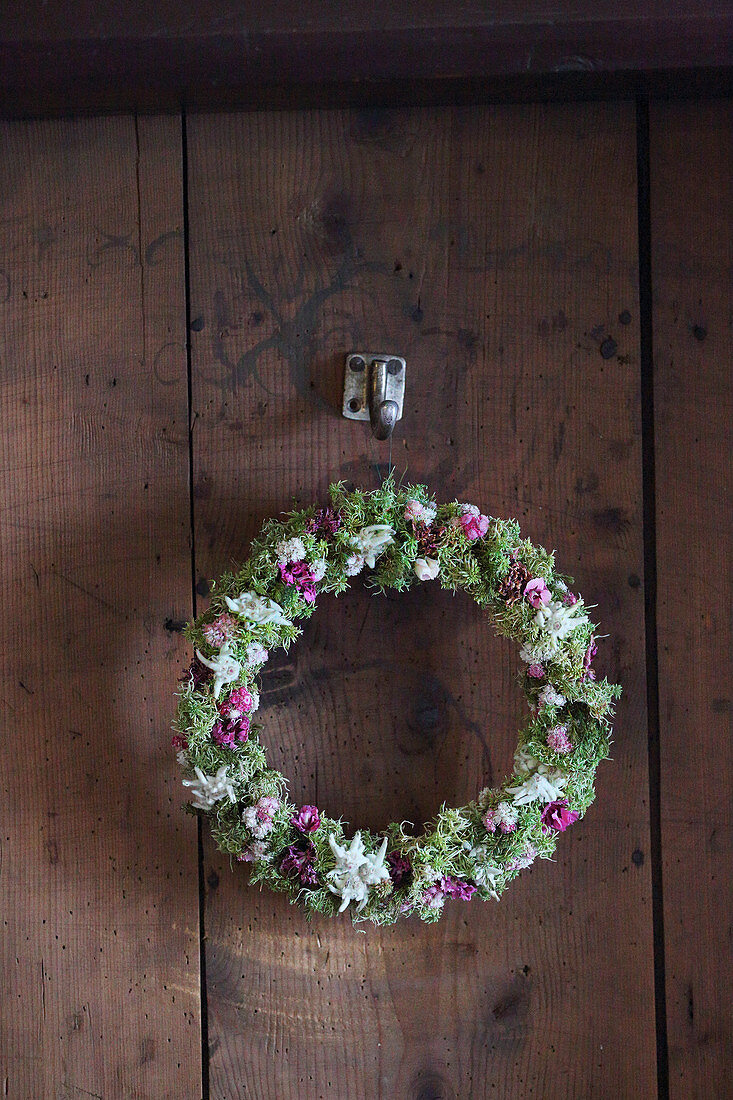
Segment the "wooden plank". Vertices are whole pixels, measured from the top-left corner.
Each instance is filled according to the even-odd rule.
[[[457,80],[472,80],[494,94],[609,94],[609,88],[632,87],[635,73],[678,93],[695,73],[708,71],[708,80],[732,82],[733,16],[728,0],[649,0],[642,6],[632,0],[497,0],[490,7],[467,0],[415,0],[302,4],[292,0],[195,0],[191,3],[112,0],[76,5],[72,21],[63,7],[38,0],[5,0],[0,15],[0,111],[13,114],[79,110],[199,108],[259,104],[272,107],[274,95],[293,105],[293,97],[307,89],[321,100],[337,85],[338,104],[346,98],[405,95],[435,96],[430,82],[446,84],[437,95],[455,95]]]
[[[173,691],[182,656],[180,638],[169,626],[190,612],[187,391],[183,275],[180,120],[132,118],[2,126],[1,278],[3,615],[0,626],[3,680],[3,732],[0,743],[3,933],[1,942],[3,982],[2,1095],[10,1097],[177,1097],[198,1095],[200,1083],[196,829],[180,812],[180,786],[167,747]]]
[[[204,578],[244,558],[247,543],[267,515],[324,497],[330,479],[374,485],[388,452],[362,426],[340,418],[344,353],[375,346],[407,356],[407,404],[395,442],[397,472],[428,481],[441,499],[477,500],[497,515],[517,515],[532,538],[559,551],[559,561],[599,605],[606,631],[602,670],[625,685],[613,762],[600,769],[598,804],[559,849],[557,862],[524,875],[497,907],[455,904],[436,927],[413,921],[360,935],[346,918],[310,924],[282,898],[245,888],[245,873],[206,845],[206,928],[212,1097],[278,1097],[651,1096],[656,1091],[645,706],[634,113],[631,104],[602,106],[270,113],[191,118],[189,129],[196,556]],[[493,638],[474,605],[431,587],[396,599],[374,600],[357,585],[344,599],[325,601],[288,657],[266,667],[262,712],[272,760],[290,776],[293,796],[373,827],[402,815],[420,823],[445,800],[458,806],[510,767],[520,709],[515,680],[517,656]]]
[[[733,409],[731,362],[733,351],[731,272],[733,268],[733,102],[651,105],[651,216],[653,251],[659,677],[663,883],[670,1097],[726,1096],[729,1092],[733,1024],[730,916],[733,906],[730,869],[733,862],[731,708],[727,684],[731,647],[731,464]]]

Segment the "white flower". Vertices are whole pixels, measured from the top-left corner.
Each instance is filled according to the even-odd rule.
[[[281,606],[274,601],[252,591],[242,593],[238,598],[224,597],[230,610],[236,613],[250,623],[263,625],[273,623],[279,625],[290,625],[290,621],[284,616]]]
[[[438,560],[430,557],[423,558],[421,557],[416,559],[413,565],[414,572],[420,581],[426,581],[435,579],[438,575],[440,571],[440,566]]]
[[[508,793],[512,795],[515,805],[525,805],[538,800],[545,804],[556,800],[560,798],[568,777],[561,770],[551,768],[546,765],[539,765],[534,773],[525,775],[523,779],[515,786],[507,788]]]
[[[480,511],[478,507],[472,504],[465,503],[460,505],[461,514],[466,515],[471,515],[477,518],[480,514]]]
[[[348,848],[337,843],[333,834],[329,834],[329,843],[336,860],[336,866],[326,877],[334,881],[328,884],[329,890],[341,897],[342,901],[339,912],[343,912],[351,901],[358,901],[357,911],[361,911],[368,901],[368,887],[390,880],[389,872],[384,861],[388,840],[385,836],[377,853],[369,855],[365,852],[360,830],[354,836]]]
[[[223,765],[218,770],[215,776],[206,776],[198,767],[194,768],[197,779],[183,779],[183,786],[189,788],[193,799],[193,805],[195,809],[209,810],[218,800],[228,796],[231,803],[236,801],[232,783],[227,773],[228,765]]]
[[[411,499],[406,502],[404,514],[405,519],[422,523],[427,526],[431,525],[435,518],[437,513],[437,508],[433,505],[424,505],[417,500]]]
[[[246,666],[249,668],[265,663],[268,659],[268,651],[260,642],[252,642],[247,646],[246,653]]]
[[[210,659],[203,656],[200,651],[196,649],[196,655],[201,663],[214,672],[214,696],[218,699],[222,686],[236,680],[240,673],[241,666],[231,653],[230,643],[228,642],[222,646],[218,655]]]
[[[575,630],[589,621],[586,614],[577,611],[577,604],[569,607],[560,601],[551,601],[546,605],[539,607],[535,616],[535,624],[548,634],[551,649],[554,653],[558,648],[560,641],[565,638]]]
[[[347,558],[346,562],[345,571],[347,576],[354,576],[359,574],[363,569],[365,562],[364,556],[357,553],[353,553]]]
[[[566,701],[565,697],[550,684],[547,684],[540,693],[538,699],[541,706],[553,706],[560,707],[564,705]]]
[[[514,768],[515,774],[530,773],[535,771],[539,765],[538,759],[526,751],[523,745],[519,745],[514,756]]]
[[[496,891],[496,881],[503,873],[502,868],[494,865],[491,860],[488,850],[485,845],[479,845],[472,848],[467,841],[464,846],[468,851],[469,857],[474,861],[475,865],[472,876],[477,884],[489,890],[493,899],[499,900]]]
[[[302,541],[299,537],[294,537],[278,543],[275,548],[278,564],[282,565],[303,560],[306,554],[305,547]]]
[[[524,643],[520,651],[520,659],[529,665],[534,664],[542,664],[552,656],[552,648],[549,640],[538,643]]]
[[[387,524],[375,524],[363,528],[349,538],[349,543],[353,549],[363,556],[365,562],[370,568],[374,568],[377,559],[393,541],[393,529]]]
[[[309,567],[314,582],[320,582],[325,575],[327,568],[327,561],[324,559],[318,559],[311,563]]]
[[[176,757],[178,764],[182,767],[188,767],[188,755],[185,750],[181,749],[176,753]]]

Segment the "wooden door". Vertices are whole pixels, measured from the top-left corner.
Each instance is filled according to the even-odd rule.
[[[599,607],[605,630],[604,671],[625,685],[613,762],[600,768],[598,803],[548,863],[516,883],[498,906],[453,905],[436,927],[406,921],[394,928],[355,933],[348,918],[306,920],[283,899],[250,889],[204,836],[206,974],[211,1096],[295,1097],[650,1096],[655,1086],[654,1006],[645,707],[635,120],[631,104],[384,111],[269,112],[188,120],[194,520],[197,590],[244,553],[265,516],[324,498],[330,480],[375,487],[387,470],[388,447],[340,415],[344,357],[351,350],[385,349],[408,358],[405,416],[395,432],[393,458],[397,476],[428,483],[440,499],[474,500],[495,515],[517,517],[530,537],[552,548]],[[516,656],[496,640],[471,601],[433,589],[377,600],[356,585],[345,599],[323,601],[300,643],[264,675],[263,718],[273,761],[290,776],[293,797],[374,829],[398,816],[422,823],[445,801],[459,805],[509,769],[521,707],[515,682]]]

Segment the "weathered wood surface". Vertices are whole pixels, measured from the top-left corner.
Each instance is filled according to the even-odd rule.
[[[733,206],[733,105],[729,102],[651,107],[651,198],[654,298],[659,678],[661,739],[661,799],[664,916],[670,1095],[674,1099],[729,1095],[733,1055],[732,970],[730,949],[732,839],[731,670],[731,454],[733,445],[732,338]]]
[[[632,105],[376,112],[265,113],[188,120],[196,559],[202,579],[241,559],[264,516],[323,497],[332,478],[375,485],[387,450],[339,414],[344,352],[377,347],[407,355],[407,407],[394,444],[397,472],[428,481],[440,498],[474,499],[498,515],[517,515],[529,536],[558,550],[559,560],[599,607],[605,631],[602,670],[624,684],[613,761],[600,768],[598,803],[559,847],[557,860],[522,876],[497,907],[453,904],[437,927],[410,921],[392,929],[356,934],[348,919],[306,921],[282,899],[246,888],[244,874],[206,844],[206,938],[212,1097],[289,1097],[650,1096],[655,1094],[655,1044],[645,700],[635,142]],[[292,777],[293,795],[374,827],[400,814],[422,822],[444,799],[457,805],[509,769],[520,705],[514,678],[518,656],[496,641],[471,602],[428,588],[399,599],[371,599],[357,585],[345,598],[323,602],[300,643],[264,677],[263,712],[272,759]]]
[[[467,0],[373,0],[368,4],[345,0],[304,4],[298,0],[197,0],[105,0],[68,6],[37,0],[5,0],[0,8],[0,114],[22,115],[89,110],[170,110],[261,105],[317,103],[373,102],[376,95],[393,106],[396,94],[416,103],[453,102],[467,81],[481,94],[528,97],[613,95],[642,86],[678,92],[694,82],[712,89],[732,85],[733,13],[727,0],[584,0],[496,0],[490,5]]]
[[[127,119],[3,126],[0,172],[0,350],[2,398],[2,641],[3,719],[0,740],[2,937],[0,1092],[16,1100],[197,1096],[200,1085],[196,828],[180,814],[180,786],[165,748],[175,681],[183,653],[178,636],[163,625],[190,613],[187,392],[184,323],[180,122],[175,119]]]

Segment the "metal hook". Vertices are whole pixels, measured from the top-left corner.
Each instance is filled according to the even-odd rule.
[[[402,418],[406,366],[405,359],[396,356],[365,353],[352,353],[347,358],[344,390],[343,415],[349,419],[370,420],[374,437],[381,441],[391,437],[396,421]]]
[[[393,400],[387,399],[387,386],[388,370],[392,363],[397,363],[396,359],[391,361],[373,361],[369,375],[368,392],[369,414],[373,433],[377,440],[386,440],[391,435],[398,417],[398,404]]]

